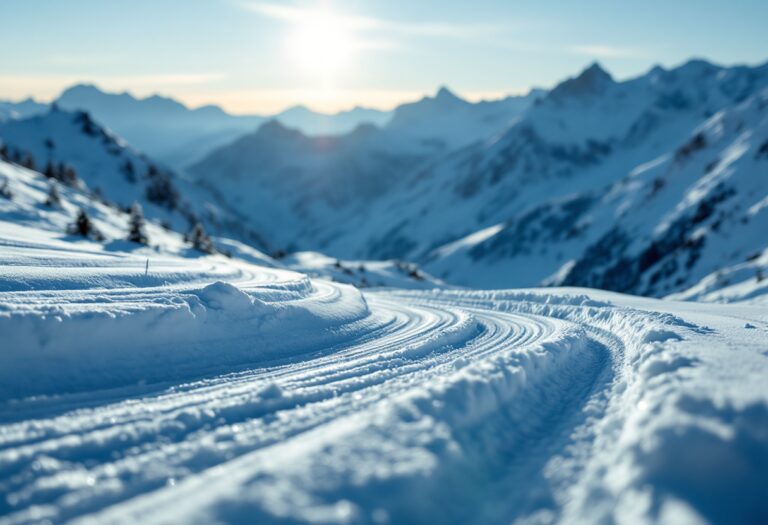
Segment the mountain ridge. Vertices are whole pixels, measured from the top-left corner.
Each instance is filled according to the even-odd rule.
[[[680,293],[717,268],[712,245],[703,248],[702,256],[683,273],[668,272],[655,277],[665,258],[647,255],[649,262],[632,270],[636,275],[623,284],[594,276],[604,270],[578,263],[595,257],[586,252],[608,233],[604,226],[619,222],[614,201],[622,191],[621,180],[641,181],[634,173],[646,172],[645,165],[663,165],[697,147],[696,131],[722,110],[739,112],[738,105],[752,99],[751,111],[755,113],[761,90],[768,85],[768,67],[724,67],[692,60],[670,70],[654,67],[642,76],[616,82],[600,65],[591,65],[545,94],[537,94],[516,117],[486,128],[484,134],[469,133],[470,140],[450,144],[461,110],[437,108],[441,97],[449,108],[470,107],[444,93],[398,109],[412,120],[395,115],[390,123],[353,147],[348,137],[336,138],[333,161],[322,165],[315,145],[294,143],[289,153],[272,143],[268,151],[290,162],[260,162],[258,141],[241,148],[231,144],[191,170],[197,178],[236,176],[246,194],[261,196],[271,206],[268,216],[283,217],[285,246],[321,251],[343,258],[403,258],[415,261],[436,276],[461,285],[497,288],[552,284],[597,285],[621,291],[658,295]],[[644,182],[642,191],[667,196],[656,217],[646,217],[650,225],[671,211],[683,199],[692,198],[701,209],[756,205],[749,193],[766,194],[761,185],[746,190],[762,165],[742,160],[722,165],[741,171],[736,198],[724,198],[694,189],[697,179],[708,176],[704,165],[676,176],[692,186],[689,198],[684,187],[664,186],[666,174]],[[714,226],[711,217],[682,225],[681,241],[659,246],[684,246],[696,227],[717,227],[725,233],[739,227],[729,222]],[[733,248],[742,258],[764,248],[757,239]],[[725,143],[713,156],[733,156],[731,143]],[[648,236],[653,247],[652,232],[623,233],[629,237]],[[644,218],[642,205],[623,199]],[[322,168],[299,164],[312,157]],[[756,121],[750,131],[759,134],[763,126]],[[246,208],[251,197],[238,195]],[[385,166],[376,162],[386,151]]]

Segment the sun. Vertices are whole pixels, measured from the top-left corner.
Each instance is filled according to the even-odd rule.
[[[351,28],[342,16],[327,10],[314,10],[307,13],[295,22],[293,31],[289,39],[289,55],[300,69],[309,73],[329,76],[340,72],[350,63],[355,43]]]

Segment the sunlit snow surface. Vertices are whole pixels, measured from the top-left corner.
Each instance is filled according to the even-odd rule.
[[[363,289],[268,266],[269,260],[240,247],[244,259],[202,255],[185,248],[178,237],[151,224],[148,234],[166,244],[163,252],[117,240],[101,244],[62,235],[75,204],[85,205],[110,240],[124,235],[126,217],[64,190],[64,210],[44,207],[45,185],[30,172],[5,166],[4,173],[13,177],[14,200],[0,203],[0,523],[432,523],[665,522],[766,523],[768,509],[768,307],[757,305],[714,305],[651,300],[584,289],[542,289],[498,291]],[[306,254],[292,262],[320,271],[322,260]]]

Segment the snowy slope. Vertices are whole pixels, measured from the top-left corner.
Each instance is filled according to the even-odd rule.
[[[623,167],[612,159],[585,171],[585,175],[571,176],[543,194],[532,192],[521,211],[490,219],[493,227],[438,248],[428,255],[427,270],[449,279],[448,271],[463,284],[517,286],[532,282],[560,283],[591,286],[658,296],[692,287],[707,275],[723,267],[741,263],[767,248],[761,225],[766,222],[764,201],[768,195],[767,163],[761,149],[768,138],[765,90],[741,103],[730,106],[704,122],[670,138],[642,162],[632,160]],[[757,278],[761,264],[753,261],[751,274],[744,270],[741,278],[761,287]],[[487,271],[471,273],[473,268]]]
[[[102,239],[91,239],[94,249],[100,250],[99,243],[108,251],[129,250],[144,254],[185,255],[195,252],[181,234],[167,228],[165,222],[148,216],[146,221],[147,248],[125,242],[129,229],[130,212],[124,208],[109,202],[82,184],[72,187],[46,177],[42,174],[13,163],[0,160],[0,219],[21,228],[21,236],[38,236],[41,229],[46,232],[43,239],[64,238],[73,240],[68,231],[73,224],[79,210],[85,210]],[[348,260],[333,259],[318,253],[304,252],[289,255],[277,253],[274,258],[243,242],[225,237],[214,237],[214,246],[224,255],[257,265],[297,272],[363,288],[376,287],[396,287],[406,289],[418,289],[447,286],[423,271],[416,265],[395,260],[388,261]],[[55,187],[59,202],[51,202],[51,190]],[[27,283],[31,289],[34,283]]]
[[[262,237],[241,220],[240,216],[212,193],[185,179],[171,170],[140,153],[109,130],[104,128],[87,113],[65,111],[55,108],[48,112],[25,119],[10,120],[0,124],[0,142],[7,147],[10,156],[16,156],[21,163],[30,158],[38,172],[44,172],[64,166],[72,167],[79,180],[75,184],[92,192],[104,200],[126,208],[136,201],[142,205],[147,216],[162,221],[177,231],[186,232],[192,224],[199,221],[212,231],[263,246]]]
[[[768,224],[768,122],[768,88],[739,105],[719,112],[693,131],[676,150],[637,170],[610,190],[604,198],[603,216],[585,219],[610,225],[596,241],[590,244],[562,278],[564,284],[594,286],[650,295],[663,295],[671,291],[684,289],[724,266],[745,263],[768,247],[764,224]],[[758,269],[766,267],[758,257],[750,263],[756,269],[750,276],[760,288]]]
[[[712,305],[653,300],[584,289],[537,289],[499,292],[451,290],[364,290],[287,271],[255,252],[246,259],[206,256],[185,248],[178,237],[150,224],[150,236],[165,236],[178,247],[162,252],[125,242],[100,244],[61,234],[61,228],[76,206],[85,206],[106,234],[121,235],[126,218],[75,189],[62,188],[63,210],[42,206],[47,183],[39,173],[2,163],[0,170],[13,184],[13,200],[0,198],[0,334],[0,524],[78,521],[82,523],[528,523],[532,522],[759,523],[768,519],[765,466],[768,462],[767,315],[766,306]],[[317,256],[303,255],[294,264],[322,265]]]

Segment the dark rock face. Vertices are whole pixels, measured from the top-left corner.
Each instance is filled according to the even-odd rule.
[[[733,189],[720,185],[710,192],[708,196],[702,199],[692,213],[680,217],[655,238],[642,242],[632,242],[630,234],[618,228],[614,228],[586,249],[583,255],[569,271],[561,283],[566,286],[581,286],[606,289],[614,291],[647,295],[656,295],[665,291],[664,284],[681,272],[678,278],[683,278],[686,270],[690,270],[699,258],[707,239],[705,235],[694,235],[697,227],[713,217],[719,205],[736,194]],[[717,228],[717,221],[711,221],[710,228]]]
[[[475,260],[487,258],[491,260],[531,253],[535,246],[539,246],[543,243],[552,243],[577,237],[580,232],[578,221],[594,202],[592,195],[580,195],[555,203],[545,203],[520,216],[510,220],[501,232],[488,241],[478,244],[470,250],[470,256]]]

